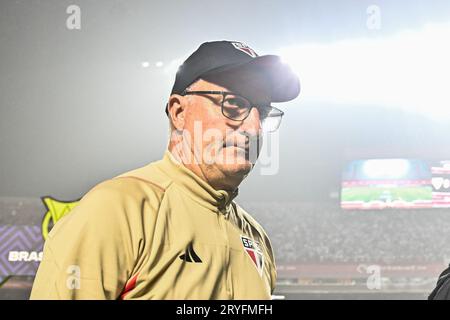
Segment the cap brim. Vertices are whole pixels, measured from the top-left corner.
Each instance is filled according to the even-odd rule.
[[[271,102],[284,102],[289,101],[297,97],[300,92],[300,82],[298,77],[287,64],[283,63],[278,55],[266,55],[264,56],[259,56],[247,62],[228,65],[217,68],[209,71],[199,77],[206,80],[218,78],[223,79],[230,79],[229,81],[245,91],[245,86],[252,77],[262,77],[269,81]]]

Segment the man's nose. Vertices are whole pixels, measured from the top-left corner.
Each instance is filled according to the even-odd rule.
[[[243,121],[240,127],[240,130],[247,132],[251,135],[258,135],[261,129],[261,122],[259,112],[255,107],[251,109],[250,113],[247,118]]]

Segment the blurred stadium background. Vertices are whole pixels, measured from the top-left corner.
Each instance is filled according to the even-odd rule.
[[[27,299],[42,249],[43,230],[53,224],[41,197],[50,196],[55,200],[72,202],[77,199],[98,182],[160,158],[166,146],[167,121],[164,108],[178,64],[203,41],[221,39],[245,41],[260,54],[279,54],[301,75],[302,91],[301,98],[278,107],[286,112],[279,133],[278,151],[272,155],[277,170],[275,175],[263,175],[260,164],[241,187],[237,202],[259,220],[271,237],[278,267],[277,297],[289,299],[425,299],[434,287],[438,274],[450,263],[450,211],[447,207],[450,175],[445,169],[450,159],[449,62],[450,2],[445,0],[379,1],[241,1],[234,0],[216,4],[212,1],[155,2],[135,0],[75,0],[81,11],[81,29],[67,29],[68,8],[74,1],[0,1],[0,299]],[[351,164],[362,160],[396,159],[388,165],[369,165],[364,176],[351,174]],[[404,170],[405,159],[412,166],[429,168],[424,172]],[[62,203],[53,213],[60,213],[67,209]]]
[[[293,299],[425,299],[434,287],[438,275],[450,261],[450,249],[448,245],[450,238],[450,217],[447,209],[399,209],[356,211],[342,211],[337,203],[324,204],[291,202],[280,203],[248,202],[241,204],[248,210],[266,227],[274,247],[278,269],[278,283],[275,295]],[[41,199],[25,198],[0,198],[1,223],[0,234],[2,238],[0,245],[0,270],[12,276],[8,279],[4,273],[2,281],[6,281],[0,289],[0,299],[27,299],[30,292],[34,274],[38,264],[33,253],[42,251],[42,240],[41,225],[46,209]],[[371,286],[367,283],[374,275],[379,277],[379,286]],[[4,226],[14,227],[15,236],[7,238],[7,231]],[[370,270],[370,266],[378,268],[377,275]]]

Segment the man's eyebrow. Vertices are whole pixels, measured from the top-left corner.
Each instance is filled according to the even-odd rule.
[[[206,98],[213,101],[214,102],[218,104],[220,104],[220,103],[222,99],[222,95],[218,94],[199,93],[198,95]]]

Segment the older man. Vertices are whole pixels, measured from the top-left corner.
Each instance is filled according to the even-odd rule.
[[[278,130],[283,112],[269,104],[291,100],[299,94],[299,80],[277,56],[259,56],[247,45],[234,41],[216,41],[202,44],[180,67],[166,108],[171,130],[169,145],[163,159],[102,182],[89,191],[72,211],[57,223],[50,233],[44,249],[44,257],[37,274],[31,295],[33,299],[270,299],[275,286],[276,270],[271,244],[263,228],[247,213],[233,201],[238,192],[238,186],[251,170],[259,154],[261,132]]]

